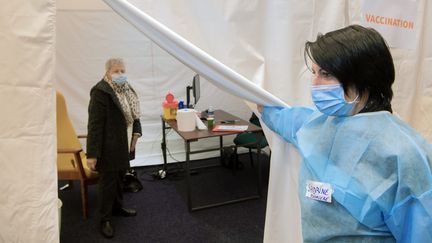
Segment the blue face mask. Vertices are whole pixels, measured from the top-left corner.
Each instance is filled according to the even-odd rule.
[[[311,86],[311,91],[312,99],[314,103],[318,110],[325,114],[329,116],[349,116],[354,106],[357,102],[358,97],[356,97],[354,101],[347,102],[344,97],[344,90],[340,84],[336,84],[334,85],[315,85]]]
[[[127,80],[127,76],[124,74],[115,74],[117,73],[111,75],[111,77],[112,81],[116,83],[117,84],[121,85],[125,83]]]

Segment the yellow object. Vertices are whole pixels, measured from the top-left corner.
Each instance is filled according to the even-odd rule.
[[[87,167],[86,158],[80,142],[69,118],[64,97],[61,93],[57,91],[56,96],[56,111],[57,133],[57,171],[59,180],[69,180],[69,186],[72,186],[72,181],[76,180],[80,181],[81,199],[83,214],[83,218],[86,219],[88,214],[87,197],[87,185],[97,183],[99,176],[97,172],[92,171]]]
[[[174,99],[174,95],[170,93],[168,93],[165,98],[166,100],[162,102],[163,110],[163,118],[167,120],[172,120],[176,119],[177,112],[178,108],[178,101]]]
[[[163,110],[163,115],[164,119],[168,120],[172,120],[176,119],[177,109],[179,108],[174,108],[164,107]]]

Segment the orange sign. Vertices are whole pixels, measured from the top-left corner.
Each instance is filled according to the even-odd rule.
[[[376,15],[369,14],[365,14],[365,16],[366,22],[371,23],[400,27],[401,28],[414,29],[414,22],[412,21],[401,19]]]
[[[373,28],[380,32],[389,44],[392,47],[396,48],[415,49],[417,41],[416,34],[418,28],[417,19],[417,14],[418,2],[415,0],[363,0],[362,5],[362,25]]]

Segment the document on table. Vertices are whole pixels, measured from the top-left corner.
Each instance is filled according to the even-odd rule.
[[[218,125],[211,131],[218,132],[226,132],[230,131],[233,132],[244,131],[248,129],[248,125]]]

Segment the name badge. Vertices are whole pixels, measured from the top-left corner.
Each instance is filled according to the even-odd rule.
[[[333,190],[331,185],[327,183],[318,182],[314,181],[310,181],[308,180],[306,184],[306,197],[315,200],[331,203],[331,201]]]

